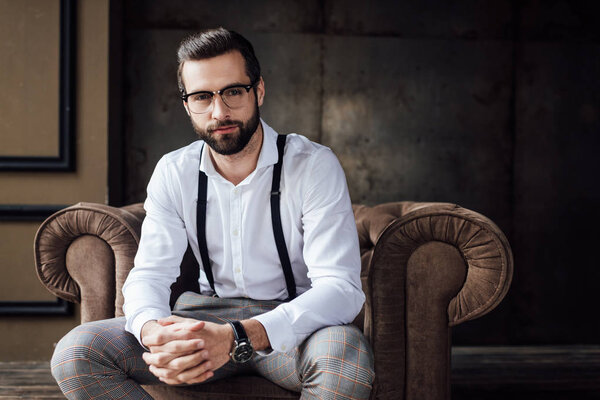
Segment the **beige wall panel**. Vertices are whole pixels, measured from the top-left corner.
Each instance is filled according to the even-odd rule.
[[[0,361],[4,362],[11,361],[49,361],[53,352],[55,344],[68,332],[79,323],[78,317],[61,318],[53,317],[11,317],[0,319],[0,336],[4,342],[0,348]],[[75,315],[79,315],[79,307],[76,307]]]
[[[76,148],[77,156],[76,171],[71,173],[0,172],[0,204],[68,204],[84,201],[104,203],[106,199],[108,123],[108,54],[109,0],[79,0],[77,6]],[[67,332],[79,323],[78,309],[73,316],[31,317],[0,317],[0,361],[33,360],[49,360],[53,351],[53,345]],[[19,232],[11,243],[14,259],[3,254],[1,269],[8,264],[20,264],[19,270],[24,274],[14,279],[25,282],[35,299],[41,299],[43,289],[35,273],[32,254],[33,234],[40,223],[0,221],[0,241],[5,240],[11,232]],[[7,1],[26,7],[27,2]],[[2,5],[7,0],[0,0]],[[35,25],[29,29],[36,30]]]
[[[0,227],[0,271],[0,301],[18,300],[23,301],[51,301],[55,299],[40,283],[34,269],[34,258],[32,250],[33,238],[40,223],[34,222],[1,222]]]
[[[58,156],[59,111],[59,0],[0,0],[0,78],[0,152],[0,156]]]
[[[8,189],[0,191],[0,203],[9,204],[69,204],[81,201],[104,202],[106,195],[107,169],[108,83],[108,0],[78,1],[77,65],[76,93],[76,157],[77,161],[75,173],[0,172],[0,187]]]

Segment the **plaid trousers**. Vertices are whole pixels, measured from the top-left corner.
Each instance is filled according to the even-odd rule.
[[[354,325],[324,327],[315,332],[296,348],[286,353],[272,352],[267,355],[255,354],[252,360],[244,364],[229,362],[215,372],[214,376],[206,382],[238,374],[257,374],[284,388],[301,393],[301,399],[368,399],[374,378],[374,364],[372,351],[366,339]],[[163,384],[150,372],[142,357],[144,350],[135,337],[124,330],[125,319],[121,317],[82,324],[71,331],[58,343],[51,361],[52,373],[67,399],[152,399],[140,385]],[[249,299],[214,298],[186,291],[177,302],[172,314],[217,323],[224,323],[228,320],[244,320],[271,310],[281,303],[277,301],[260,301]]]

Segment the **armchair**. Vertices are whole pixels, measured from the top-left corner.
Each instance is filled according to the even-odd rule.
[[[376,381],[371,395],[371,399],[450,399],[450,327],[486,314],[498,305],[508,291],[513,271],[513,260],[510,247],[504,235],[494,223],[478,213],[447,203],[396,202],[369,207],[355,204],[354,210],[361,248],[362,266],[361,281],[368,300],[354,323],[361,328],[373,347],[375,358]],[[34,246],[37,273],[44,286],[58,297],[81,304],[81,322],[123,316],[121,288],[132,266],[138,244],[144,212],[141,203],[119,208],[89,203],[79,203],[56,213],[43,222],[36,235]],[[147,386],[146,390],[156,399],[296,399],[299,395],[281,388],[258,376],[241,376],[207,384],[187,387]],[[189,250],[182,263],[182,274],[172,288],[172,300],[185,291],[190,269],[198,267]]]

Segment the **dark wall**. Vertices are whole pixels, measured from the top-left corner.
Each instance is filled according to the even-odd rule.
[[[600,275],[594,248],[598,239],[600,189],[594,177],[599,169],[598,152],[600,124],[600,52],[599,3],[594,1],[362,1],[154,1],[128,0],[122,5],[123,31],[112,43],[122,47],[123,85],[123,121],[125,174],[121,189],[126,203],[144,200],[147,181],[159,156],[196,139],[177,96],[175,51],[180,40],[190,31],[222,25],[241,32],[253,42],[263,68],[268,97],[261,111],[263,118],[281,133],[298,132],[331,147],[343,163],[353,202],[370,204],[403,200],[453,202],[482,213],[494,220],[508,236],[515,254],[515,274],[511,291],[499,308],[489,315],[454,329],[455,344],[597,343],[600,332],[595,291]]]

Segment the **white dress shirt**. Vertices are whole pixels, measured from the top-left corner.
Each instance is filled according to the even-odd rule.
[[[148,185],[141,239],[133,268],[123,287],[126,330],[134,334],[140,342],[141,327],[148,321],[169,316],[170,287],[180,274],[180,265],[189,241],[196,259],[202,264],[198,246],[196,224],[196,208],[199,168],[208,176],[206,228],[207,246],[214,276],[215,289],[220,298],[244,297],[260,300],[287,299],[287,289],[274,238],[271,218],[270,199],[273,166],[277,161],[276,132],[261,120],[264,136],[256,169],[237,186],[226,180],[215,170],[208,151],[200,152],[204,142],[198,141],[163,156],[158,163]],[[264,325],[273,351],[289,351],[320,327],[350,323],[359,312],[364,302],[360,279],[361,265],[356,227],[344,173],[335,155],[327,148],[296,134],[289,134],[286,142],[281,179],[281,221],[298,293],[295,299],[254,318]],[[201,268],[199,282],[202,293],[212,291],[205,274]]]

